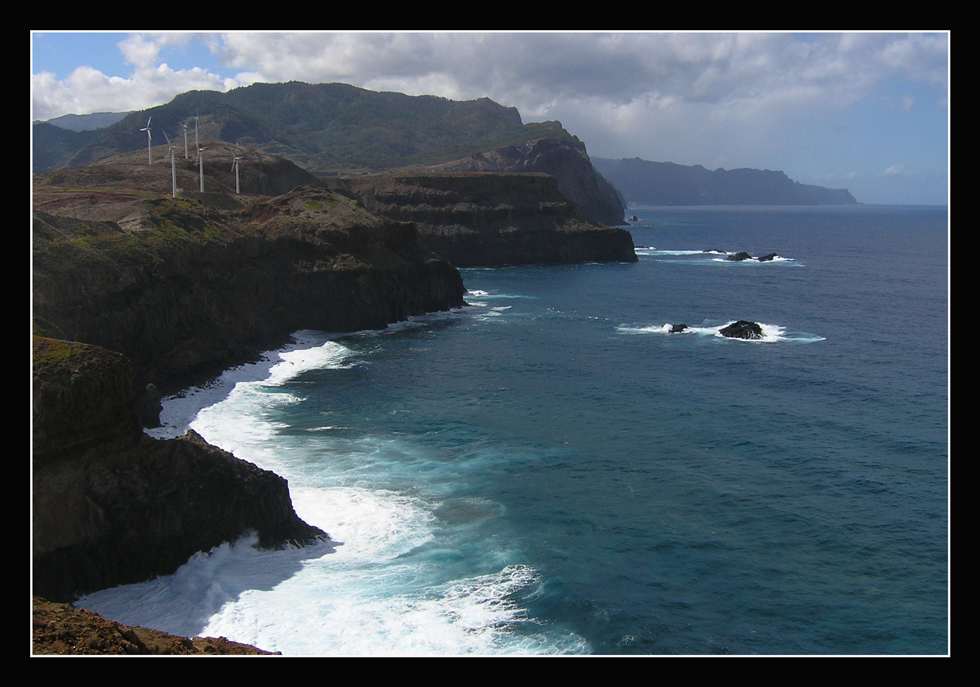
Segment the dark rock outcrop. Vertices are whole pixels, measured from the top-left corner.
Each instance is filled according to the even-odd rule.
[[[733,254],[728,255],[725,259],[726,261],[739,262],[753,258],[749,253],[742,251]]]
[[[722,335],[726,337],[750,340],[758,340],[763,338],[763,334],[760,324],[749,321],[739,320],[719,330]]]
[[[592,221],[560,192],[555,178],[545,174],[455,173],[408,173],[349,179],[355,194],[367,208],[376,214],[394,219],[413,222],[418,228],[419,241],[457,267],[588,262],[636,261],[631,234],[623,229],[609,227]]]
[[[75,595],[173,572],[192,555],[255,531],[260,546],[268,548],[326,540],[326,533],[301,521],[292,509],[286,480],[210,445],[193,432],[173,440],[154,440],[142,434],[138,422],[130,364],[122,355],[94,346],[34,336],[33,375],[34,434],[33,459],[33,592],[55,601],[68,601]]]
[[[779,254],[772,252],[774,253],[767,254],[758,258],[758,262],[765,262],[774,260]]]

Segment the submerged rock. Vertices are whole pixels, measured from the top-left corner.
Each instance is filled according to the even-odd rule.
[[[761,326],[757,323],[749,321],[740,320],[721,329],[720,332],[724,337],[752,340],[758,340],[763,338],[763,334]]]

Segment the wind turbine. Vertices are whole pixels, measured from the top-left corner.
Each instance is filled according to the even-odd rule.
[[[151,146],[152,136],[150,128],[150,122],[153,116],[149,116],[146,127],[139,130],[142,131],[146,131],[148,136],[148,164],[152,164],[151,150]]]
[[[187,133],[187,121],[184,122],[179,125],[183,128],[184,140],[184,157],[186,161],[188,158]]]
[[[168,145],[167,153],[169,153],[171,158],[172,174],[172,194],[175,199],[176,196],[176,187],[175,164],[175,151],[177,147],[171,143],[167,135],[164,130],[164,135]]]
[[[232,171],[234,171],[236,179],[236,194],[240,194],[239,175],[239,160],[244,159],[233,152],[233,160]]]
[[[198,140],[198,126],[199,114],[194,116],[195,124],[195,146],[197,150],[200,150]]]
[[[200,192],[203,193],[204,192],[203,169],[203,151],[207,149],[206,147],[204,148],[198,148],[199,175],[200,181]]]
[[[175,151],[177,146],[173,145],[169,145],[168,152],[170,152],[171,159],[172,173],[172,196],[176,199],[176,193],[177,189],[176,185],[175,162]]]

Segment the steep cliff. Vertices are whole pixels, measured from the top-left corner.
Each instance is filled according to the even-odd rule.
[[[538,139],[475,154],[463,159],[429,167],[433,171],[469,171],[511,173],[541,173],[553,176],[557,181],[559,191],[570,200],[579,205],[587,216],[597,222],[609,225],[624,224],[624,208],[615,189],[593,166],[582,142],[574,137],[550,137]]]
[[[193,432],[174,440],[154,440],[143,434],[138,423],[131,366],[123,355],[94,346],[34,336],[33,353],[33,593],[53,600],[66,601],[81,593],[173,572],[197,551],[204,551],[255,531],[260,546],[270,548],[327,540],[326,533],[299,520],[292,508],[286,480],[211,446]]]
[[[595,222],[560,192],[557,179],[547,174],[522,173],[430,172],[397,174],[349,179],[355,194],[369,210],[384,217],[416,223],[422,244],[459,267],[555,263],[633,261],[637,259],[629,232]]]
[[[353,200],[322,188],[303,186],[275,198],[251,197],[247,203],[218,191],[174,198],[135,189],[116,179],[127,172],[102,165],[72,171],[71,180],[56,184],[58,174],[35,177],[35,208],[33,227],[34,319],[48,336],[102,346],[125,354],[134,364],[140,383],[161,382],[253,353],[302,328],[342,331],[379,328],[412,315],[461,306],[464,288],[458,271],[419,244],[414,226],[373,215]],[[170,177],[160,165],[155,174]]]

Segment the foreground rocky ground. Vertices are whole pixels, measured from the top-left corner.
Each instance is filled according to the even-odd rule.
[[[37,655],[55,654],[60,655],[269,655],[274,654],[255,647],[230,641],[223,637],[215,638],[206,637],[184,638],[145,628],[126,626],[103,618],[95,613],[63,603],[53,603],[39,597],[33,597],[33,623],[32,654]]]

